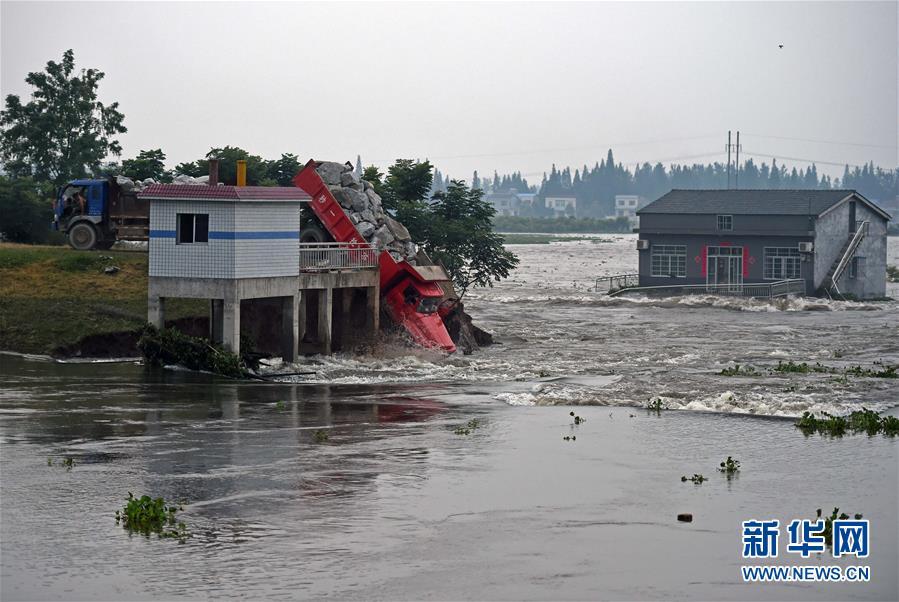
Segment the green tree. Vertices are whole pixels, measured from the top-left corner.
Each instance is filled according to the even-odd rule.
[[[127,159],[122,161],[122,174],[130,178],[141,180],[151,178],[159,182],[170,181],[170,174],[166,171],[164,163],[166,158],[164,153],[161,149],[141,150],[135,159]]]
[[[384,192],[382,179],[384,175],[374,164],[363,169],[362,179],[370,183],[377,194],[383,197]]]
[[[431,223],[427,216],[428,208],[427,198],[430,192],[432,180],[432,165],[427,161],[421,162],[405,159],[396,160],[394,165],[389,168],[380,192],[385,210],[392,212],[396,219],[405,225],[410,233],[417,232],[418,238],[413,234],[413,240],[426,237]]]
[[[21,243],[34,243],[61,242],[61,240],[53,241],[54,236],[49,226],[53,213],[49,200],[53,197],[52,185],[35,181],[31,177],[13,178],[0,175],[0,233],[4,240]]]
[[[282,153],[280,159],[268,162],[267,169],[267,178],[275,182],[280,186],[293,186],[292,180],[302,168],[297,156],[289,153]]]
[[[61,62],[49,61],[43,72],[29,72],[25,80],[33,88],[30,101],[24,105],[18,95],[6,95],[4,111],[0,111],[0,156],[8,173],[14,176],[32,176],[39,180],[47,180],[59,185],[70,179],[87,176],[109,155],[120,155],[121,147],[115,136],[128,131],[123,124],[124,115],[118,111],[118,102],[106,105],[98,100],[97,88],[105,73],[95,69],[83,69],[76,74],[73,50],[69,49],[64,54]]]
[[[453,180],[448,186],[446,192],[435,193],[432,204],[428,208],[427,216],[430,226],[425,238],[418,238],[431,258],[443,262],[461,298],[473,286],[492,286],[493,282],[506,277],[519,261],[515,255],[504,248],[502,237],[493,231],[492,217],[496,214],[493,206],[483,200],[483,192],[480,188],[469,189],[463,181]]]

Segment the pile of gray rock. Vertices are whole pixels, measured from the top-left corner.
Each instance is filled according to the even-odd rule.
[[[350,163],[323,162],[315,169],[364,239],[377,247],[378,251],[388,250],[396,261],[406,260],[414,265],[418,247],[412,240],[408,230],[400,223],[385,213],[382,206],[382,199],[374,190],[370,183],[361,179]]]
[[[115,178],[118,186],[123,190],[140,192],[149,185],[159,183],[154,178],[147,178],[143,180],[129,178],[118,174]],[[173,178],[172,183],[182,185],[207,185],[209,176],[194,177],[187,175],[178,174]]]

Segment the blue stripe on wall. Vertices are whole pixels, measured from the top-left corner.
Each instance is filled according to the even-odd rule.
[[[297,231],[257,231],[237,232],[211,231],[209,234],[210,239],[246,240],[259,239],[298,239],[301,234]]]
[[[241,232],[211,231],[209,234],[209,239],[227,240],[262,240],[285,239],[298,239],[301,234],[297,231],[253,231]],[[150,238],[176,238],[176,230],[150,230],[149,235]]]

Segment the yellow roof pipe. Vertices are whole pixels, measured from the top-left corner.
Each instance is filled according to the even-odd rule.
[[[246,187],[247,171],[247,160],[237,160],[237,170],[236,185],[239,187]]]

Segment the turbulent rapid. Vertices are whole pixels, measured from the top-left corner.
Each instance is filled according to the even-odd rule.
[[[495,334],[499,344],[467,356],[448,356],[387,346],[366,357],[309,358],[294,368],[316,373],[282,380],[344,384],[432,382],[474,390],[489,390],[491,399],[513,405],[582,405],[643,406],[651,399],[660,399],[668,408],[795,417],[806,411],[846,412],[861,405],[881,411],[899,404],[899,380],[842,375],[847,368],[899,364],[899,302],[850,302],[811,298],[778,299],[770,301],[697,295],[670,298],[608,297],[594,289],[597,277],[637,271],[634,235],[605,235],[588,240],[511,246],[522,262],[508,280],[467,294],[466,305],[478,324]],[[825,365],[829,371],[803,374],[775,371],[779,361]],[[889,265],[899,264],[899,239],[889,239]],[[753,370],[753,376],[722,376],[721,370],[738,366]],[[899,285],[890,283],[887,294],[899,299]],[[285,366],[273,366],[271,372],[284,372]]]

